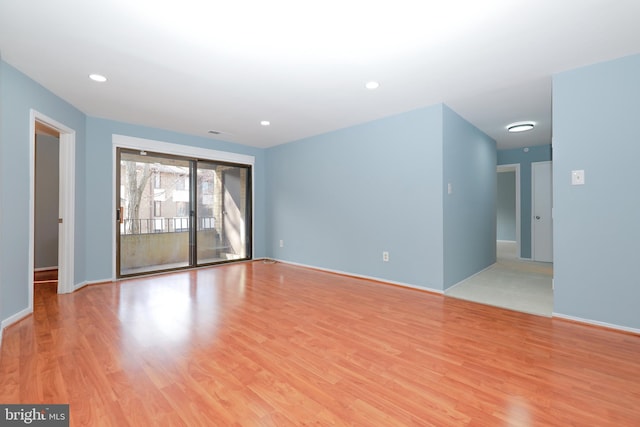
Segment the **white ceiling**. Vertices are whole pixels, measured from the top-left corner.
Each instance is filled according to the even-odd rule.
[[[107,0],[100,2],[81,0],[0,0],[0,53],[2,59],[89,115],[261,147],[272,146],[418,108],[443,102],[496,140],[500,149],[551,143],[551,74],[569,69],[640,52],[640,0],[329,0],[315,1],[293,0]],[[507,134],[505,127],[509,122],[533,119],[539,126],[525,134]],[[109,79],[100,85],[87,79],[89,73],[102,73]],[[381,82],[374,92],[363,88],[369,79]],[[221,136],[208,135],[209,130],[222,131]],[[260,126],[260,120],[270,120],[270,127]]]

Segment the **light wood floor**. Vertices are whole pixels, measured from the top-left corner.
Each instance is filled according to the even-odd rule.
[[[346,425],[369,426],[460,426],[640,426],[640,336],[530,315],[433,294],[281,264],[265,264],[258,261],[91,286],[68,295],[56,295],[52,285],[37,286],[34,315],[5,329],[0,362],[0,403],[70,403],[72,426],[234,426]]]
[[[46,282],[57,282],[58,278],[58,269],[50,269],[48,270],[38,271],[34,272],[34,283],[38,284]]]

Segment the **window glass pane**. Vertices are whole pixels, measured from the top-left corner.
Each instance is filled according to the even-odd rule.
[[[197,173],[197,195],[198,199],[197,212],[197,254],[198,264],[204,264],[229,260],[246,259],[250,257],[247,231],[250,223],[250,211],[247,197],[250,193],[249,168],[245,166],[218,164],[199,161]]]
[[[120,164],[121,202],[123,209],[123,217],[120,227],[120,275],[125,275],[188,266],[189,262],[189,220],[188,213],[189,191],[184,189],[184,178],[188,176],[190,162],[186,160],[172,159],[122,151]]]

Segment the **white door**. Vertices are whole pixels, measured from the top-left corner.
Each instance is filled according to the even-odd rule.
[[[552,219],[552,163],[550,161],[532,163],[532,257],[534,261],[549,262],[553,261]]]

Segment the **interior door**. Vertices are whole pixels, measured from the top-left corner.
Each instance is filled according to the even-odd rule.
[[[552,229],[553,225],[552,216],[552,162],[550,161],[532,163],[532,257],[534,261],[549,262],[553,262],[553,234]]]

